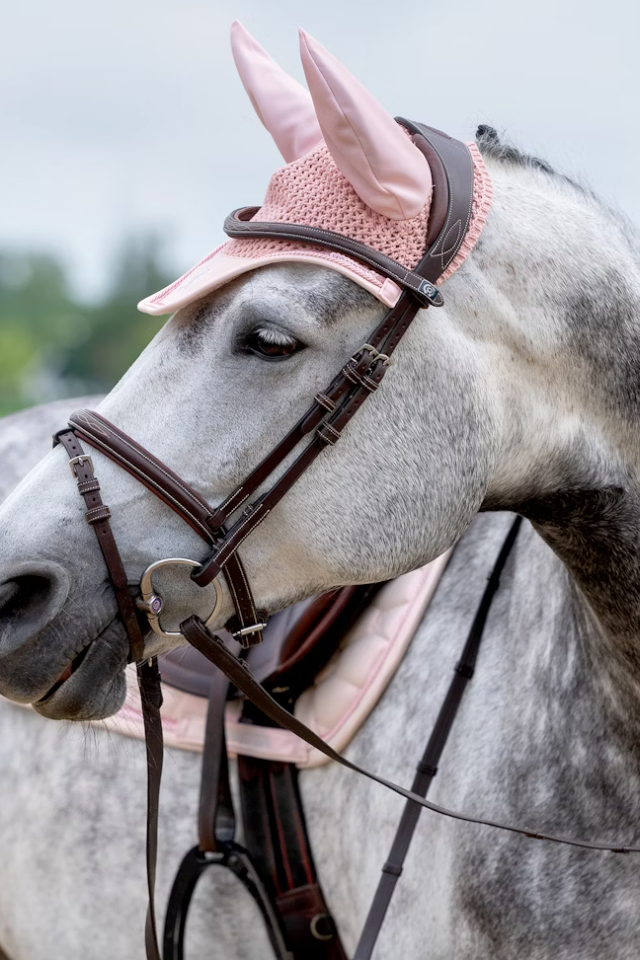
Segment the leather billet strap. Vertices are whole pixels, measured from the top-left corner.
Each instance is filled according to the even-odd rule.
[[[319,884],[308,837],[298,785],[298,772],[293,764],[238,756],[239,787],[245,843],[263,880],[280,918],[287,944],[295,960],[347,960],[336,926]]]
[[[109,508],[101,499],[99,482],[95,476],[91,458],[86,455],[78,439],[70,429],[68,428],[54,435],[54,445],[61,444],[69,456],[71,469],[87,508],[85,515],[88,524],[92,526],[97,537],[114,590],[116,601],[130,639],[132,660],[139,661],[143,656],[144,641],[134,601],[129,590],[126,572],[109,521],[111,514]]]
[[[87,507],[86,518],[96,534],[114,590],[117,604],[129,641],[132,660],[137,661],[136,669],[144,722],[147,766],[147,802],[146,843],[148,906],[145,928],[145,946],[148,960],[161,960],[155,914],[155,885],[157,854],[159,797],[163,762],[163,734],[161,718],[162,694],[157,659],[142,660],[144,653],[144,639],[133,600],[129,591],[125,569],[110,524],[110,511],[100,497],[100,485],[94,473],[91,458],[86,455],[78,439],[70,429],[64,429],[53,436],[54,446],[61,444],[68,454],[73,475]]]
[[[245,661],[237,659],[214,634],[209,631],[198,616],[192,616],[180,624],[180,630],[187,640],[222,671],[233,684],[263,713],[276,724],[291,732],[335,762],[387,788],[415,804],[451,819],[490,827],[535,839],[586,849],[605,851],[618,854],[640,853],[640,845],[624,845],[602,841],[590,841],[542,833],[527,827],[503,823],[467,814],[433,803],[416,793],[359,766],[337,752],[317,734],[279,704],[253,677]]]

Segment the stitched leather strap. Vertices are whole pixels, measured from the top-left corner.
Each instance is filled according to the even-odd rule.
[[[441,294],[433,283],[376,250],[339,233],[301,224],[251,220],[259,211],[260,207],[245,207],[234,210],[224,221],[223,228],[226,234],[232,238],[243,239],[261,237],[299,241],[342,253],[372,268],[414,295],[422,306],[441,306],[444,302]]]
[[[396,283],[417,298],[421,306],[441,306],[444,301],[435,285],[460,250],[471,221],[474,184],[473,162],[468,147],[463,143],[434,128],[398,117],[396,121],[411,132],[414,144],[425,156],[431,168],[434,187],[425,254],[416,268],[411,270],[367,245],[339,233],[303,224],[253,220],[261,207],[245,207],[236,209],[226,218],[223,228],[229,237],[240,239],[262,237],[307,243],[344,254],[368,266]]]
[[[147,769],[147,801],[146,846],[148,905],[145,929],[146,960],[161,960],[155,917],[155,886],[157,854],[159,799],[163,758],[163,735],[160,711],[162,700],[160,677],[156,658],[143,662],[144,641],[135,606],[129,590],[125,569],[109,522],[110,512],[100,497],[100,485],[94,473],[91,458],[86,455],[79,441],[72,431],[67,429],[54,435],[54,445],[61,444],[69,455],[73,474],[87,507],[86,520],[94,528],[113,586],[117,604],[129,639],[132,660],[137,661],[137,678],[140,692],[145,734]]]
[[[467,234],[471,220],[474,188],[474,173],[472,157],[467,145],[434,128],[397,116],[397,121],[413,134],[413,142],[426,157],[433,172],[443,169],[447,184],[448,201],[445,217],[437,236],[433,242],[427,237],[427,250],[417,272],[436,283],[457,255]]]
[[[335,925],[318,883],[297,783],[297,769],[291,764],[240,756],[238,760],[239,787],[246,845],[280,916],[288,946],[296,960],[347,960]]]
[[[100,493],[100,485],[94,473],[91,458],[86,455],[79,441],[71,430],[65,429],[54,436],[54,445],[60,443],[69,455],[73,475],[77,482],[79,492],[83,497],[87,510],[85,515],[88,523],[93,527],[113,585],[116,601],[131,643],[131,655],[133,660],[141,660],[143,655],[144,642],[134,602],[130,593],[125,569],[109,522],[110,510],[102,501]]]
[[[204,499],[176,474],[147,450],[105,418],[95,411],[81,410],[72,414],[69,423],[75,434],[102,452],[142,483],[188,523],[210,546],[224,537],[223,528],[213,529],[209,523],[214,512]],[[240,631],[239,640],[244,647],[261,641],[261,626],[254,631],[248,630],[252,625],[262,625],[267,618],[262,611],[257,611],[247,577],[240,559],[234,551],[223,571],[237,615],[229,625],[230,631],[235,634]]]
[[[324,393],[335,405],[333,411],[328,412],[323,404],[317,401],[288,437],[282,442],[225,502],[215,513],[211,522],[218,523],[250,495],[248,491],[256,489],[267,479],[277,464],[281,463],[294,437],[307,434],[311,425],[314,429],[312,439],[290,466],[278,479],[269,491],[245,507],[241,516],[227,531],[222,542],[216,545],[211,555],[191,578],[202,587],[218,575],[243,542],[281,500],[324,449],[338,441],[344,429],[366,400],[378,387],[388,368],[389,359],[418,310],[418,304],[407,295],[403,296],[397,306],[389,313],[372,338],[345,366],[333,383]]]

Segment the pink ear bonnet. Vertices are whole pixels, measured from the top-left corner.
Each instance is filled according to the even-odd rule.
[[[287,164],[273,175],[263,204],[252,220],[306,225],[336,232],[373,248],[412,271],[424,254],[432,194],[432,173],[425,155],[415,146],[409,134],[334,57],[307,34],[300,30],[301,57],[309,92],[283,71],[237,21],[231,28],[232,51],[240,77],[260,120],[271,134]],[[399,300],[401,289],[394,281],[346,255],[296,240],[252,237],[232,240],[215,249],[176,282],[139,303],[140,311],[155,315],[171,313],[249,271],[281,261],[314,263],[334,269],[357,283],[391,308]],[[451,276],[475,246],[490,209],[492,193],[490,179],[475,143],[469,146],[474,168],[474,194],[470,225],[460,250],[439,279],[439,283]]]

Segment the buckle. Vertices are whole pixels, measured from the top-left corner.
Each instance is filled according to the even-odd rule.
[[[79,456],[72,458],[68,461],[71,470],[72,476],[77,480],[74,468],[77,465],[82,467],[84,463],[88,463],[90,468],[93,473],[93,466],[92,457],[84,454]]]
[[[380,360],[382,360],[384,366],[390,365],[392,361],[389,356],[380,352],[372,345],[368,343],[364,343],[359,349],[355,355],[351,358],[354,363],[358,362],[358,356],[364,352],[369,352],[371,355],[371,363],[373,364]]]

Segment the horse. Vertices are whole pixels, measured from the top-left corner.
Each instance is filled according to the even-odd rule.
[[[271,612],[339,585],[387,581],[457,546],[431,605],[385,695],[346,751],[352,761],[406,783],[421,750],[480,596],[514,511],[525,518],[487,624],[478,672],[463,703],[430,796],[437,803],[544,831],[630,842],[638,838],[640,671],[638,648],[638,350],[640,343],[640,246],[630,224],[585,188],[480,128],[476,142],[493,184],[493,207],[474,250],[443,286],[445,306],[421,312],[399,345],[383,385],[240,550],[259,607]],[[14,488],[0,509],[0,694],[34,710],[2,703],[0,942],[14,960],[35,960],[55,952],[66,957],[143,956],[136,922],[143,907],[138,747],[113,737],[95,762],[83,740],[42,719],[89,721],[115,712],[122,702],[128,643],[111,587],[62,450],[56,447]],[[294,262],[260,266],[179,309],[97,409],[181,474],[213,504],[219,503],[266,454],[382,318],[385,308],[372,293],[326,265]],[[377,960],[512,959],[627,960],[638,955],[640,874],[634,857],[556,846],[424,813],[377,951]],[[300,786],[318,872],[348,952],[353,949],[401,809],[399,799],[336,765],[301,772]],[[203,555],[197,535],[115,463],[92,450],[112,516],[114,532],[132,582],[157,557]],[[200,892],[191,935],[193,956],[268,957],[252,905],[219,875]],[[165,789],[164,870],[172,871],[193,817],[197,761],[186,754],[172,757]],[[200,611],[192,588],[177,576],[169,584],[175,619]],[[144,656],[163,653],[172,643],[148,637]],[[225,624],[233,609],[227,589],[214,628]],[[50,694],[57,680],[81,650],[79,668]]]

